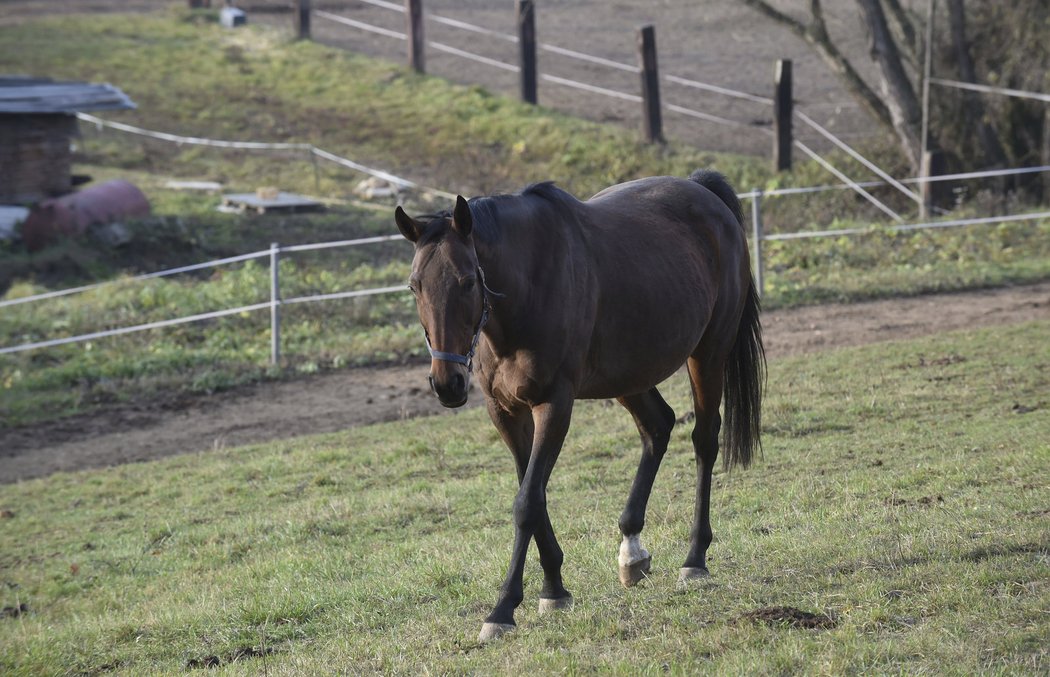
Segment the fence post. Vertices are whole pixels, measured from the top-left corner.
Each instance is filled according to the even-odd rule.
[[[302,40],[307,40],[311,39],[311,0],[296,0],[296,9],[295,16],[297,37]]]
[[[755,188],[752,192],[752,217],[754,249],[753,252],[753,273],[757,292],[760,297],[764,294],[764,275],[762,249],[762,242],[764,237],[761,216],[761,199],[762,193],[761,189]]]
[[[279,278],[279,257],[280,247],[278,243],[271,243],[270,254],[270,267],[271,271],[270,282],[271,338],[271,365],[278,366],[280,362],[280,301]]]
[[[410,67],[419,73],[425,73],[425,59],[424,48],[425,42],[422,0],[406,0],[406,15],[408,39],[408,57]]]
[[[946,187],[939,182],[923,181],[920,188],[920,195],[922,199],[920,207],[920,218],[925,219],[931,216],[936,208],[940,207],[947,192]],[[943,152],[938,150],[927,150],[922,155],[920,169],[920,178],[928,179],[945,173],[946,160]]]
[[[774,76],[774,137],[773,162],[775,171],[785,171],[791,169],[792,161],[792,114],[793,109],[792,60],[782,59],[776,62]]]
[[[534,0],[518,0],[517,7],[517,14],[520,52],[521,94],[523,100],[532,104],[537,104],[537,77]]]
[[[640,66],[643,107],[643,131],[645,139],[650,143],[663,142],[661,113],[655,32],[653,25],[646,25],[639,28],[637,32],[637,43]]]

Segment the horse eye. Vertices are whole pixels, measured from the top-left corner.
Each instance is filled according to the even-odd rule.
[[[462,282],[462,286],[464,290],[469,292],[475,288],[476,280],[472,277],[467,279]]]

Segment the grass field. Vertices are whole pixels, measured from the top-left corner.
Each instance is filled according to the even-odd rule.
[[[691,518],[693,473],[688,426],[678,426],[651,501],[644,541],[655,556],[652,580],[626,591],[616,581],[617,520],[637,457],[636,434],[625,411],[601,402],[581,403],[549,492],[551,516],[566,553],[565,580],[578,601],[574,611],[540,618],[534,609],[541,575],[533,552],[526,571],[526,602],[518,613],[519,631],[494,645],[478,646],[474,639],[500,583],[509,552],[514,474],[509,456],[481,411],[413,421],[0,486],[1,673],[10,674],[168,674],[217,665],[224,674],[435,673],[789,674],[1045,674],[1050,667],[1050,484],[1050,349],[1045,341],[1050,323],[1042,322],[774,361],[770,366],[762,459],[748,471],[716,472],[713,500],[712,578],[695,590],[674,587]],[[817,615],[819,628],[770,621],[779,606]],[[687,385],[677,376],[664,389],[679,414],[686,412]]]
[[[800,163],[792,174],[773,176],[763,160],[701,152],[678,143],[650,147],[622,128],[591,123],[410,72],[397,65],[286,38],[259,27],[229,32],[215,25],[215,12],[179,12],[149,16],[64,17],[0,27],[0,71],[113,82],[138,102],[138,110],[106,115],[143,127],[184,134],[231,139],[308,142],[437,187],[473,194],[516,189],[532,181],[553,179],[582,198],[617,181],[653,174],[685,175],[700,165],[721,170],[740,188],[809,185],[829,180],[814,163]],[[114,404],[220,390],[260,379],[406,359],[424,354],[409,295],[286,307],[283,313],[283,371],[268,366],[268,317],[263,313],[0,357],[0,428],[37,423]],[[147,192],[154,216],[130,225],[136,238],[125,248],[110,251],[88,237],[29,254],[17,245],[0,245],[0,288],[8,298],[267,248],[271,242],[295,244],[394,232],[390,205],[378,211],[337,202],[325,215],[256,217],[215,213],[218,196],[180,193],[164,187],[168,179],[210,179],[238,192],[269,184],[342,201],[361,177],[324,163],[317,172],[303,158],[220,151],[166,144],[84,126],[74,170],[100,179],[129,178]],[[860,237],[768,243],[765,308],[1035,281],[1050,277],[1050,220],[894,236],[878,228]],[[76,297],[0,309],[0,345],[9,346],[267,301],[266,268],[255,265],[141,283],[119,282],[113,287]],[[282,264],[285,297],[398,284],[407,278],[409,246],[398,244],[289,257]],[[855,196],[842,193],[765,200],[764,219],[769,231],[870,226],[874,211]]]

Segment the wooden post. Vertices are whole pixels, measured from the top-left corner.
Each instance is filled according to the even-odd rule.
[[[307,40],[311,39],[311,0],[296,0],[296,10],[295,14],[296,20],[296,30],[298,38],[302,40]]]
[[[517,8],[520,54],[521,92],[522,100],[532,104],[537,104],[537,73],[534,0],[518,0]]]
[[[270,255],[271,275],[271,299],[270,303],[271,317],[271,364],[277,366],[280,362],[280,302],[279,279],[279,257],[280,247],[278,243],[271,243]]]
[[[663,142],[661,113],[656,45],[654,27],[650,25],[646,25],[639,28],[637,32],[637,44],[640,67],[643,111],[643,133],[646,140],[652,143]]]
[[[425,73],[425,66],[424,45],[425,45],[422,0],[406,0],[406,15],[408,39],[408,58],[410,67],[419,73]]]
[[[920,193],[922,200],[920,207],[920,218],[925,219],[930,217],[934,214],[934,210],[939,207],[945,202],[944,198],[948,193],[947,187],[943,182],[923,181],[921,185]],[[944,174],[946,167],[946,160],[942,151],[935,150],[923,152],[920,170],[920,178],[927,178]]]
[[[792,148],[793,142],[792,131],[793,96],[792,91],[792,60],[781,59],[776,62],[774,76],[774,137],[773,162],[775,171],[783,171],[790,170],[792,165]]]

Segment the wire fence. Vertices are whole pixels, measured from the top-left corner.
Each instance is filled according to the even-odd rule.
[[[796,109],[794,117],[878,176],[878,181],[855,181],[797,138],[793,144],[843,183],[838,184],[782,188],[741,193],[737,197],[751,200],[754,267],[759,289],[763,289],[763,242],[811,238],[853,236],[874,232],[870,227],[765,234],[762,224],[762,202],[763,198],[852,190],[896,221],[895,225],[881,227],[886,233],[1048,219],[1049,212],[905,224],[902,216],[871,194],[868,189],[888,185],[915,202],[922,202],[918,194],[906,186],[942,181],[954,181],[1007,176],[1050,171],[1050,166],[1016,168],[903,179],[895,179],[802,111]],[[271,316],[271,363],[280,362],[280,312],[281,306],[404,292],[404,286],[380,287],[282,299],[280,291],[280,262],[282,254],[364,245],[395,240],[401,236],[395,235],[288,246],[273,245],[268,249],[140,275],[122,280],[131,282],[165,277],[252,260],[270,258],[270,301],[77,335],[0,347],[0,354],[10,354],[214,319],[220,317],[269,309]],[[227,149],[297,151],[403,187],[421,190],[446,199],[455,199],[453,192],[422,186],[406,178],[356,162],[307,143],[220,140],[174,134],[107,120],[81,113],[77,117],[96,126],[167,142]],[[664,82],[769,106],[774,99],[670,74],[662,76]],[[550,53],[634,74],[640,73],[640,67],[541,42],[539,48]],[[555,84],[636,103],[642,102],[642,96],[540,72],[539,78]],[[0,309],[95,290],[116,282],[108,281],[0,301]],[[408,35],[322,10],[314,10],[314,16],[342,25],[405,41]],[[722,125],[755,129],[772,134],[770,129],[677,105],[667,105],[668,111]],[[428,14],[428,20],[516,44],[519,37],[443,16]],[[519,72],[521,67],[431,40],[429,47],[507,71]],[[360,0],[365,3],[404,13],[404,6],[380,0]],[[981,87],[934,79],[935,84],[986,91]],[[996,92],[1045,100],[1046,95],[1007,90]]]
[[[399,240],[400,234],[345,240],[284,246],[274,243],[269,249],[113,280],[0,301],[0,309],[96,290],[119,283],[135,282],[166,277],[253,260],[269,258],[270,297],[268,301],[65,337],[35,341],[0,348],[0,355],[36,350],[169,327],[269,309],[270,313],[271,364],[279,365],[281,354],[281,307],[288,305],[322,302],[386,294],[407,293],[405,285],[391,286],[282,298],[280,283],[280,261],[283,254],[368,245]],[[739,194],[739,198],[750,198],[752,205],[752,238],[753,268],[760,293],[764,286],[764,242],[812,238],[854,236],[879,232],[898,232],[941,229],[986,224],[1050,219],[1050,211],[1036,213],[972,218],[868,228],[854,228],[767,234],[762,231],[761,197],[791,194],[791,188],[767,192],[758,190]]]

